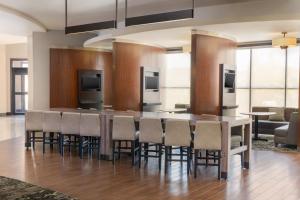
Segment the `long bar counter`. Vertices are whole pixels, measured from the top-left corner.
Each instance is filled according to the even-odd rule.
[[[227,178],[230,167],[230,158],[232,155],[244,152],[244,166],[247,170],[250,167],[252,138],[251,139],[252,127],[251,128],[252,123],[250,118],[243,116],[230,117],[228,116],[213,116],[205,115],[183,114],[179,114],[160,112],[146,112],[124,111],[112,111],[108,110],[104,111],[90,110],[79,109],[61,108],[53,108],[52,111],[68,112],[91,113],[95,113],[100,114],[101,122],[101,136],[102,140],[101,147],[101,153],[103,157],[109,160],[111,158],[112,150],[112,125],[113,117],[118,115],[133,116],[137,122],[143,117],[155,118],[159,118],[163,121],[170,119],[188,120],[193,127],[197,121],[217,121],[221,122],[222,126],[222,142],[221,165],[221,178]],[[231,148],[231,132],[233,127],[240,127],[243,132],[244,137],[243,140],[243,145],[235,148]]]

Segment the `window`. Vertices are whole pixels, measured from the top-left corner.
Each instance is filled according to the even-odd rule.
[[[287,83],[286,102],[286,106],[289,107],[298,107],[299,86],[299,58],[300,52],[299,47],[295,47],[291,48],[288,48],[287,57]]]
[[[269,47],[271,48],[264,48],[242,49],[237,50],[236,65],[237,63],[237,100],[239,107],[239,112],[244,112],[249,111],[251,107],[255,106],[278,107],[298,107],[299,85],[299,67],[300,51],[299,47],[289,48],[285,50]]]
[[[184,104],[190,104],[190,68],[191,70],[190,63],[190,53],[176,53],[174,54],[167,54],[166,59],[166,67],[161,70],[161,81],[160,79],[161,87],[161,99],[163,104],[163,108],[168,109],[173,109],[177,103]]]
[[[251,94],[251,98],[252,106],[262,106],[283,107],[285,104],[284,100],[285,90],[285,50],[278,48],[261,48],[257,49],[252,49],[252,77],[251,87],[252,91]]]
[[[250,92],[250,49],[243,49],[237,51],[237,58],[236,62],[238,67],[237,67],[236,71],[237,75],[236,81],[237,81],[236,85],[237,89],[237,98],[236,96],[237,101],[237,105],[239,105],[239,111],[242,112],[249,112],[250,98],[249,100]]]

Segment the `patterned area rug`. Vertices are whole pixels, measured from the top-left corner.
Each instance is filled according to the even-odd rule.
[[[275,147],[274,140],[274,136],[272,135],[260,135],[260,138],[267,139],[268,141],[253,140],[252,145],[252,149],[257,150],[270,151],[287,152],[291,152],[300,153],[296,150],[298,149],[294,146],[286,145],[280,145],[277,147]]]
[[[61,193],[46,189],[27,183],[17,180],[0,176],[0,199],[3,200],[75,200],[75,198],[72,198]]]

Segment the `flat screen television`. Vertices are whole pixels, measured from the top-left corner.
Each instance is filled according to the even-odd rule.
[[[235,74],[233,73],[225,73],[225,88],[232,89],[236,88],[235,87]]]
[[[94,90],[100,91],[101,89],[101,77],[99,76],[82,76],[81,79],[81,88],[83,91]]]
[[[159,88],[159,77],[157,76],[146,76],[145,79],[145,89],[148,90],[158,90]]]

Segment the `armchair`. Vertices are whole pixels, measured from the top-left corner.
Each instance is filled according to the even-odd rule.
[[[276,127],[274,136],[275,135],[274,139],[275,145],[276,147],[279,143],[280,144],[297,145],[297,140],[298,122],[298,112],[292,112],[291,115],[289,125],[285,125],[277,128]]]

